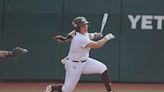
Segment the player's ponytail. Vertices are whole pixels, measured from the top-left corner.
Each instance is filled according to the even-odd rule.
[[[59,35],[58,35],[54,37],[53,38],[60,42],[70,42],[75,34],[77,33],[75,32],[80,32],[80,27],[89,23],[86,19],[85,17],[76,17],[72,22],[74,29],[73,31],[68,34],[67,35],[66,37]]]
[[[70,42],[75,34],[77,32],[75,30],[71,31],[71,32],[66,35],[68,36],[63,37],[65,36],[60,35],[54,36],[53,39],[55,39],[59,42]]]

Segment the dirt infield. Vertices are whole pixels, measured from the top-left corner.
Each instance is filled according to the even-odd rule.
[[[10,89],[15,90],[19,89],[20,90],[32,89],[34,90],[38,89],[40,90],[44,90],[47,85],[48,85],[53,83],[44,83],[46,82],[40,83],[21,83],[23,82],[19,83],[13,82],[9,83],[9,82],[7,83],[0,83],[0,90]],[[164,84],[133,84],[117,83],[113,83],[113,88],[116,90],[163,90],[164,92]],[[79,90],[83,89],[88,90],[105,90],[105,88],[103,84],[99,83],[79,83],[76,88],[75,90]]]
[[[113,84],[113,89],[118,90],[164,90],[164,84],[132,84],[118,83],[113,83],[112,86]],[[85,89],[105,89],[104,85],[99,83],[98,84],[88,83],[89,84],[83,83],[85,84],[82,83],[78,85],[77,88],[78,89],[82,89],[80,88]]]

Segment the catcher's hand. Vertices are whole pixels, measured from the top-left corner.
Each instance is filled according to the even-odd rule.
[[[21,55],[27,53],[28,51],[29,50],[19,47],[17,47],[12,50],[12,55],[15,56]]]

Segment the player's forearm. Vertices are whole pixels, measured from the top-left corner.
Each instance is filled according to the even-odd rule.
[[[96,48],[100,48],[105,45],[108,41],[105,37],[101,39],[96,42],[97,45]]]
[[[24,54],[28,52],[28,50],[20,47],[17,47],[12,50],[10,51],[1,51],[0,49],[0,58],[3,58],[11,56],[16,56]]]
[[[0,51],[0,58],[4,58],[9,56],[13,53],[10,51]]]
[[[108,34],[103,38],[102,39],[95,42],[96,41],[92,41],[85,46],[87,48],[100,48],[106,44],[104,43],[106,43],[110,40],[116,37],[110,33]]]

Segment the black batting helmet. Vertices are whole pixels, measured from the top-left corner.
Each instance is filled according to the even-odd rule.
[[[89,23],[86,19],[85,17],[76,17],[73,21],[72,23],[75,28],[78,27],[85,25]]]

